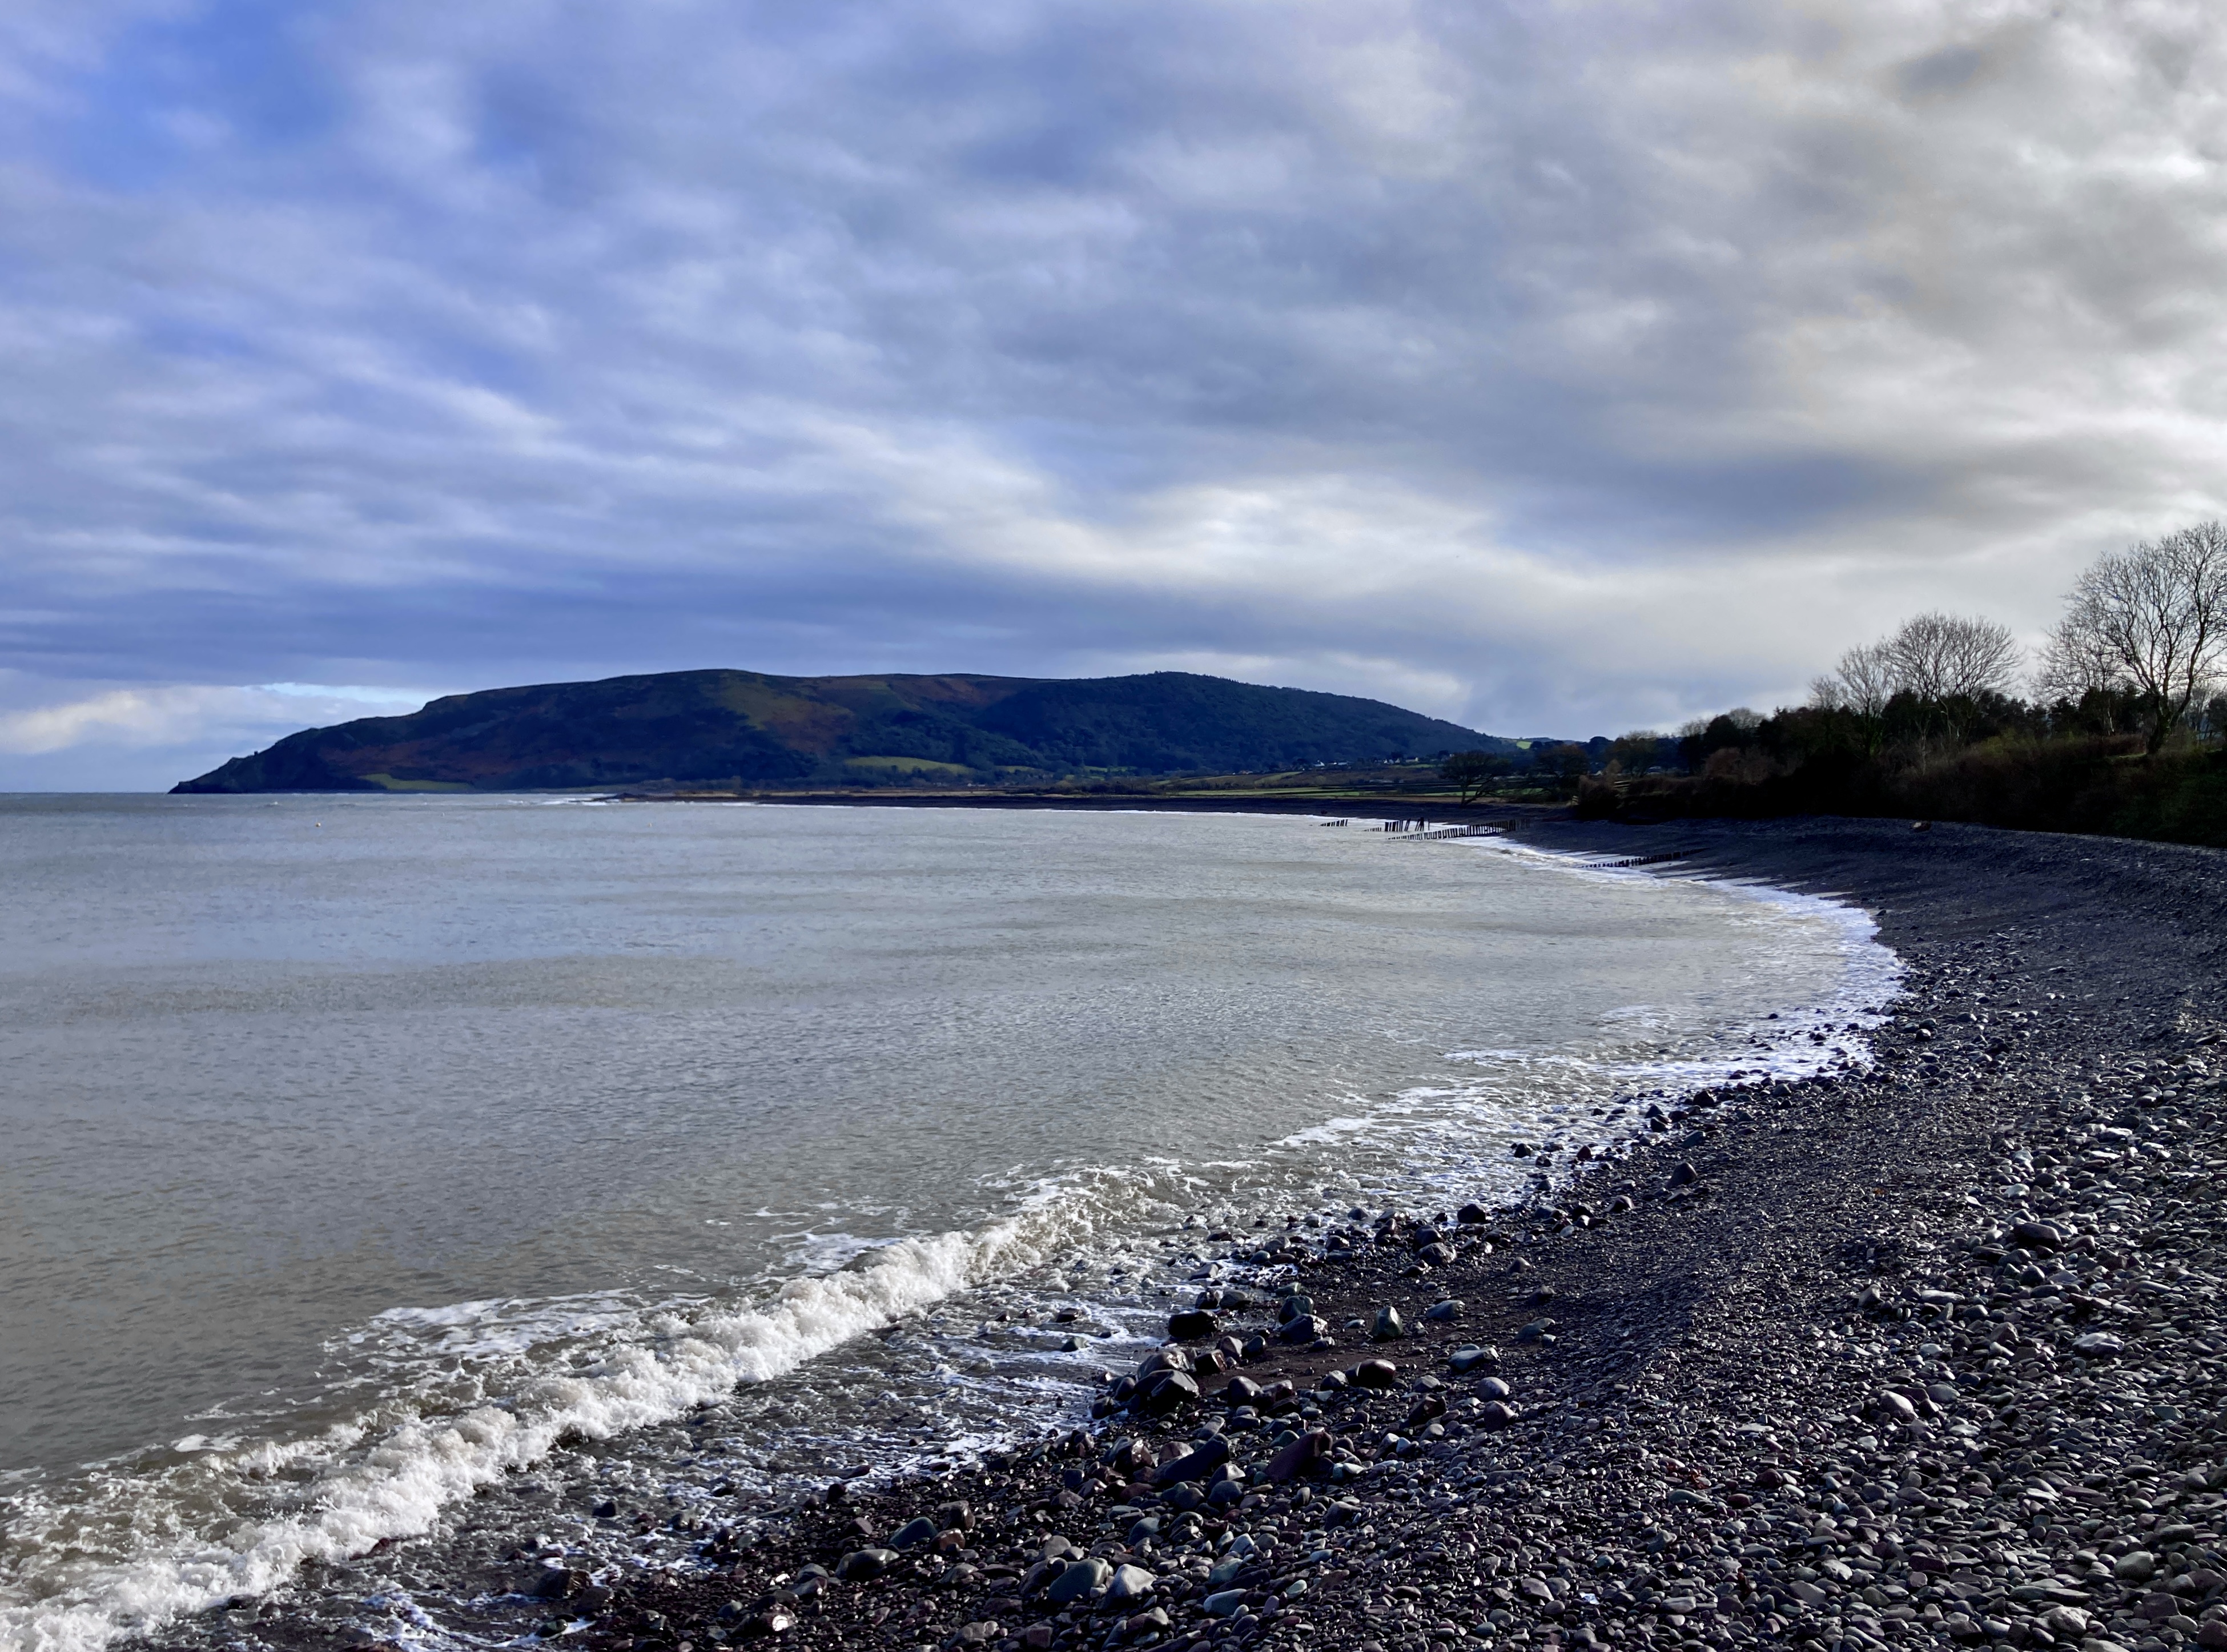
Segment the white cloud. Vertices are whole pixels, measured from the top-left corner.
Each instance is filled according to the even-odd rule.
[[[2035,635],[2081,562],[2130,535],[2221,508],[2227,329],[2214,296],[2227,234],[2227,21],[2198,3],[1943,0],[1542,8],[1380,0],[1075,10],[1033,0],[746,12],[706,0],[613,10],[546,0],[340,4],[307,16],[207,2],[67,8],[37,3],[0,30],[0,86],[37,84],[0,121],[0,649],[52,691],[0,724],[9,750],[155,749],[168,730],[266,728],[258,690],[169,686],[263,679],[482,684],[698,665],[1057,671],[1227,659],[1316,687],[1371,687],[1494,727],[1583,732],[1790,692],[1843,647],[1925,606],[1988,611]]]
[[[291,684],[246,686],[187,686],[142,688],[109,688],[63,702],[0,711],[0,753],[37,756],[82,746],[182,747],[207,743],[211,737],[261,734],[274,738],[306,725],[415,711],[429,697],[405,691]]]

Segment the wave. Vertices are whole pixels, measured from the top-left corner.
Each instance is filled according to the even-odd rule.
[[[842,1234],[796,1234],[785,1265],[797,1272],[748,1303],[705,1293],[645,1304],[618,1292],[546,1299],[495,1298],[386,1311],[340,1341],[364,1370],[354,1406],[283,1441],[203,1434],[7,1497],[8,1554],[0,1580],[0,1648],[11,1652],[84,1652],[233,1599],[280,1589],[308,1563],[352,1560],[382,1542],[431,1530],[448,1508],[576,1439],[606,1441],[671,1421],[964,1293],[1062,1265],[1074,1272],[1093,1238],[1137,1240],[1150,1220],[1279,1189],[1422,1200],[1493,1183],[1517,1194],[1527,1176],[1506,1159],[1511,1139],[1613,1132],[1573,1110],[1649,1086],[1672,1095],[1741,1076],[1798,1078],[1865,1053],[1815,1043],[1818,1030],[1860,1024],[1898,989],[1899,966],[1866,914],[1823,898],[1713,878],[1713,886],[1755,904],[1758,922],[1822,922],[1835,938],[1840,979],[1823,1004],[1787,1007],[1776,1024],[1721,1030],[1718,1036],[1759,1038],[1730,1050],[1652,1050],[1641,1059],[1484,1049],[1455,1054],[1480,1068],[1473,1083],[1415,1087],[1380,1101],[1339,1096],[1332,1116],[1269,1144],[1243,1163],[1085,1167],[1011,1187],[1012,1210],[972,1229],[883,1240]],[[1080,1387],[1056,1372],[991,1379],[941,1362],[937,1379],[955,1390],[988,1390],[992,1416],[1068,1404]],[[1486,839],[1467,847],[1522,858],[1586,878],[1662,880],[1675,868],[1623,869]],[[1655,1008],[1640,1004],[1608,1017],[1611,1046],[1681,1040]],[[1143,1266],[1114,1244],[1098,1260],[1107,1277],[1125,1263],[1133,1314]],[[1119,1319],[1101,1292],[1099,1319]]]
[[[668,1304],[647,1312],[610,1313],[581,1304],[470,1303],[384,1313],[366,1335],[399,1332],[451,1358],[497,1361],[537,1355],[541,1368],[507,1392],[454,1412],[419,1413],[422,1397],[388,1399],[369,1414],[292,1442],[198,1451],[151,1477],[119,1464],[96,1470],[83,1496],[62,1499],[37,1488],[10,1499],[11,1603],[0,1609],[0,1646],[28,1652],[93,1652],[122,1635],[280,1585],[309,1561],[342,1560],[430,1528],[444,1508],[542,1458],[569,1435],[602,1440],[676,1418],[746,1383],[779,1376],[844,1343],[981,1283],[1035,1266],[1081,1241],[1093,1226],[1088,1203],[1050,1199],[979,1230],[898,1240],[874,1249],[866,1265],[788,1281],[768,1304],[743,1310]],[[585,1334],[591,1345],[568,1349],[575,1369],[549,1369],[552,1353]],[[297,1505],[256,1516],[239,1506],[257,1500]]]

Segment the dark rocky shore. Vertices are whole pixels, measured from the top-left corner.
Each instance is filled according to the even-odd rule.
[[[702,1652],[744,1642],[812,1649],[1350,1648],[1369,1652],[1596,1646],[1866,1648],[1942,1642],[2141,1652],[2227,1643],[2227,1331],[2218,1298],[2227,1241],[2214,1202],[2226,1155],[2226,856],[2172,847],[1873,821],[1624,828],[1538,822],[1517,829],[1540,846],[1655,860],[1845,897],[1873,910],[1911,973],[1869,1068],[1855,1075],[1718,1092],[1661,1113],[1643,1142],[1576,1166],[1521,1208],[1450,1209],[1427,1228],[1363,1213],[1320,1225],[1280,1211],[1197,1247],[1296,1281],[1174,1323],[1185,1374],[1121,1372],[1090,1424],[903,1485],[832,1484],[801,1508],[711,1520],[696,1506],[583,1509],[614,1525],[692,1527],[693,1558],[671,1571],[591,1573],[556,1549],[490,1558],[482,1640],[537,1633],[598,1652]]]

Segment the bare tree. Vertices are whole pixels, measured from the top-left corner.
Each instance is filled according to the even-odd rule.
[[[2227,666],[2227,526],[2215,519],[2098,558],[2079,578],[2052,646],[2052,660],[2074,670],[2102,670],[2142,701],[2149,717],[2148,750],[2154,754],[2170,733],[2215,688]]]
[[[1911,618],[1882,645],[1896,690],[1935,701],[2005,692],[2016,679],[2021,654],[2008,628],[1989,621],[1932,612]]]
[[[1884,710],[1898,685],[1888,645],[1880,643],[1856,647],[1844,654],[1831,673],[1816,679],[1812,685],[1812,703],[1823,709],[1848,711],[1867,718],[1876,718]]]
[[[2077,707],[2092,692],[2114,695],[2128,691],[2131,686],[2124,669],[2100,629],[2069,613],[2053,629],[2045,643],[2033,678],[2034,694],[2043,702],[2062,699]]]

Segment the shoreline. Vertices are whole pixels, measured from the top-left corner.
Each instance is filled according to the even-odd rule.
[[[1388,792],[1347,796],[1283,795],[1265,793],[1061,794],[1057,794],[905,792],[893,789],[888,793],[712,794],[709,793],[617,793],[603,794],[609,802],[749,805],[764,807],[946,808],[1003,811],[1069,810],[1103,812],[1239,813],[1340,816],[1374,820],[1419,818],[1425,813],[1444,824],[1530,822],[1568,813],[1566,804],[1463,803],[1443,794],[1412,794]]]
[[[1336,1348],[1276,1349],[1241,1368],[1250,1382],[1295,1381],[1284,1416],[1224,1434],[1258,1488],[1198,1511],[1191,1553],[1177,1548],[1184,1519],[1137,1453],[1101,1461],[1124,1438],[1172,1455],[1221,1405],[1049,1441],[1035,1461],[845,1496],[771,1523],[707,1530],[700,1568],[684,1584],[629,1580],[615,1594],[546,1553],[503,1560],[495,1587],[552,1589],[492,1614],[514,1629],[562,1615],[568,1645],[700,1651],[737,1638],[817,1647],[1347,1646],[1407,1651],[1505,1645],[1780,1642],[1859,1646],[1958,1632],[1976,1644],[2096,1641],[2128,1591],[2192,1606],[2115,1645],[2178,1647],[2220,1596],[2221,1564],[2195,1598],[2070,1574],[2086,1530],[2032,1521],[2071,1497],[2007,1455],[2026,1417],[2062,1411],[2058,1370],[2092,1387],[2121,1368],[2071,1354],[2051,1313],[2114,1328],[2142,1263],[2103,1221],[2085,1256],[2130,1254],[2082,1286],[2002,1283],[2036,1262],[1973,1250],[2015,1221],[2064,1215],[2054,1192],[2005,1203],[1969,1174],[2002,1135],[2044,1142],[2105,1100],[2071,1102],[2064,1081],[2134,1050],[2194,1050],[2201,1028],[2096,1015],[2070,986],[2198,987],[2217,975],[2227,859],[2168,846],[1840,821],[1637,828],[1524,820],[1518,841],[1832,895],[1872,908],[1913,973],[1866,1074],[1768,1087],[1664,1123],[1655,1145],[1554,1196],[1560,1220],[1503,1212],[1444,1235],[1458,1253],[1423,1260],[1394,1233],[1336,1260],[1303,1245],[1299,1271]],[[1895,1321],[1851,1306],[1870,1285],[1884,1308],[1952,1315],[1985,1300],[2020,1331],[1990,1353],[1948,1324],[1880,1362]],[[1054,1534],[1124,1572],[1113,1604],[1043,1600],[1036,1561]],[[925,1515],[950,1554],[928,1566],[908,1543],[874,1580],[811,1581]],[[1309,1403],[1326,1374],[1382,1355],[1401,1367],[1392,1390]],[[2077,1446],[2056,1432],[2042,1450],[2065,1457],[2149,1431],[2174,1450],[2192,1444],[2147,1412]],[[1457,1381],[1444,1351],[1463,1342],[1497,1347],[1504,1399],[1477,1394],[1482,1365]],[[2222,1100],[2211,1077],[2170,1105],[2194,1139],[2214,1140]],[[1390,1305],[1426,1334],[1375,1345],[1346,1326]],[[254,1630],[265,1644],[329,1644],[279,1608]],[[1290,1431],[1284,1452],[1356,1468],[1275,1480],[1273,1441]],[[1950,996],[1949,969],[1990,967],[1988,1005]],[[1217,1580],[1196,1537],[1228,1559],[1239,1533],[1256,1553]],[[2133,1108],[2134,1125],[2077,1126],[2152,1136],[2165,1110]],[[2001,1469],[1976,1514],[1967,1478],[1984,1464]],[[2186,1140],[2133,1162],[2170,1177]],[[2047,1581],[2001,1581],[2027,1560],[2045,1555]],[[2149,1483],[2129,1529],[2160,1529]],[[2003,1019],[2000,1034],[1946,1018],[1973,1011]],[[1461,1299],[1458,1320],[1424,1320],[1432,1300]],[[2096,1608],[2077,1634],[2061,1612]],[[1225,1328],[1262,1329],[1258,1311]]]
[[[1302,1196],[1302,1209],[1338,1195],[1314,1186],[1335,1184],[1344,1198],[1411,1209],[1439,1185],[1508,1196],[1522,1190],[1507,1145],[1516,1136],[1543,1145],[1573,1130],[1559,1162],[1609,1126],[1581,1117],[1633,1086],[1669,1085],[1674,1090],[1760,1062],[1790,1073],[1837,1059],[1765,1017],[1785,996],[1777,972],[1724,964],[1745,985],[1729,1019],[1707,1011],[1712,983],[1692,983],[1701,991],[1704,1024],[1682,1041],[1646,1036],[1587,1077],[1551,1056],[1529,1075],[1503,1059],[1513,1052],[1482,1050],[1481,1135],[1454,1121],[1462,1107],[1370,1088],[1350,1097],[1334,1088],[1264,1133],[1305,1126],[1289,1140],[1265,1142],[1260,1131],[1233,1120],[1241,1133],[1226,1143],[1250,1168],[1201,1168],[1187,1192],[1165,1183],[1148,1151],[1113,1182],[1158,1184],[1151,1209],[1117,1217],[1109,1205],[1079,1221],[1040,1214],[1069,1202],[1042,1190],[1007,1210],[992,1199],[979,1220],[931,1224],[913,1242],[875,1250],[890,1265],[811,1271],[770,1299],[763,1290],[679,1309],[690,1329],[679,1343],[660,1334],[631,1336],[623,1346],[655,1363],[600,1365],[580,1393],[539,1386],[547,1366],[482,1389],[507,1414],[436,1406],[316,1459],[265,1495],[257,1476],[254,1436],[217,1442],[218,1462],[247,1464],[231,1478],[204,1473],[201,1487],[238,1486],[239,1521],[214,1523],[214,1542],[163,1542],[134,1554],[94,1547],[73,1589],[43,1510],[129,1509],[145,1516],[177,1501],[159,1481],[137,1499],[134,1473],[53,1477],[54,1496],[24,1504],[23,1571],[10,1577],[0,1645],[83,1650],[152,1623],[206,1643],[233,1626],[235,1601],[286,1602],[329,1633],[383,1619],[360,1604],[415,1594],[434,1617],[456,1618],[447,1578],[476,1590],[474,1546],[502,1549],[558,1521],[590,1553],[581,1557],[624,1571],[665,1562],[686,1545],[671,1537],[645,1554],[629,1534],[577,1530],[575,1489],[588,1483],[631,1507],[676,1491],[701,1499],[713,1483],[737,1483],[722,1515],[779,1505],[834,1471],[869,1462],[877,1479],[915,1470],[948,1449],[983,1451],[1017,1428],[1041,1427],[1077,1413],[1090,1400],[1089,1381],[1104,1362],[1126,1364],[1156,1344],[1171,1300],[1195,1259],[1167,1219],[1209,1199],[1216,1209],[1246,1213]],[[1311,820],[1264,819],[1273,838],[1303,852],[1339,843],[1339,860],[1358,852],[1391,899],[1416,880],[1444,888],[1456,909],[1470,898],[1461,893],[1512,878],[1548,904],[1655,903],[1628,872],[1543,878],[1530,852],[1500,841],[1464,845],[1488,852],[1495,864],[1411,867],[1412,848],[1388,856],[1388,839],[1313,832]],[[1816,955],[1801,966],[1829,1007],[1851,978],[1834,961],[1850,948],[1828,931],[1805,943]],[[1678,904],[1721,909],[1735,926],[1777,923],[1772,903],[1750,898],[1761,891],[1669,896]],[[950,1360],[973,1393],[938,1395],[927,1364]],[[1088,1256],[1110,1246],[1132,1267],[1128,1284]],[[793,816],[781,832],[802,841],[819,833],[812,817]],[[1059,1250],[1045,1250],[1041,1235],[1056,1225],[1079,1237]],[[1626,997],[1654,992],[1651,971],[1627,978]],[[1079,1306],[1089,1325],[1053,1324],[1053,1311]],[[273,1428],[265,1435],[283,1448],[315,1435]],[[1459,1095],[1465,1064],[1446,1069],[1452,1088],[1423,1097]],[[1457,980],[1448,1028],[1467,1027]],[[883,1389],[900,1392],[922,1413],[906,1416]],[[1208,836],[1216,842],[1240,824],[1231,816]],[[1424,1138],[1404,1150],[1370,1138]],[[1204,828],[1170,820],[1185,842]],[[629,1419],[607,1442],[600,1438],[616,1415]],[[1446,1114],[1435,1132],[1420,1121],[1435,1109]],[[1210,1160],[1228,1156],[1184,1149],[1184,1158]],[[852,1420],[813,1429],[819,1414]]]

